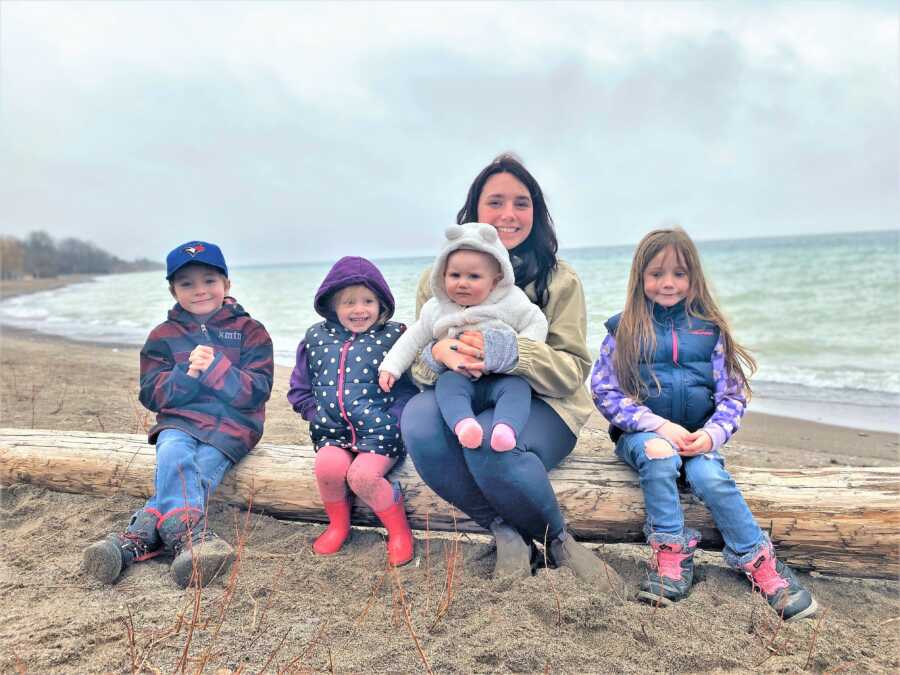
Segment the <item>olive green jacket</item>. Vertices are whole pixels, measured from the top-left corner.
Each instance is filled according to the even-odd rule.
[[[594,408],[586,383],[592,364],[586,340],[587,331],[585,298],[580,280],[572,267],[561,260],[552,275],[548,290],[548,304],[542,309],[550,325],[546,342],[537,342],[528,338],[518,337],[518,363],[509,374],[520,376],[527,380],[537,396],[551,406],[577,437]],[[432,386],[438,376],[418,358],[411,369],[414,379],[423,386]],[[431,296],[429,267],[421,276],[417,290],[416,317],[424,304]],[[533,303],[536,299],[534,283],[522,289]]]

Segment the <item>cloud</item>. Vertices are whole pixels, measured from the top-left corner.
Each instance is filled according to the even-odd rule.
[[[842,4],[574,3],[420,3],[3,3],[1,28],[0,230],[17,234],[44,227],[55,236],[82,236],[130,255],[162,256],[174,242],[195,236],[221,241],[240,263],[327,259],[349,252],[378,256],[430,252],[459,208],[472,177],[495,153],[516,150],[542,182],[565,246],[630,242],[663,220],[677,220],[701,237],[890,227],[896,223],[898,103],[896,8]]]

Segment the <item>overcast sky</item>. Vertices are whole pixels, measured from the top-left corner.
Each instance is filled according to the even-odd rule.
[[[191,237],[218,241],[232,264],[327,260],[346,253],[381,257],[432,253],[476,173],[499,151],[519,153],[544,187],[562,247],[633,243],[651,227],[676,221],[699,239],[896,228],[900,206],[898,195],[898,10],[896,2],[468,3],[3,2],[0,15],[0,233],[21,236],[34,229],[91,240],[122,257],[162,258],[170,248]]]

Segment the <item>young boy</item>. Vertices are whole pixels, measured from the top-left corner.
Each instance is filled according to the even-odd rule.
[[[176,248],[167,257],[168,289],[178,303],[169,311],[167,320],[152,330],[140,354],[140,399],[143,405],[158,415],[156,425],[150,430],[148,442],[156,444],[157,458],[154,496],[132,518],[124,533],[114,534],[84,550],[85,569],[100,581],[111,584],[128,565],[166,553],[175,555],[170,574],[181,588],[189,586],[196,567],[198,587],[229,567],[235,554],[231,546],[206,527],[206,503],[228,470],[250,452],[262,436],[266,402],[271,394],[274,370],[272,341],[264,326],[252,317],[228,295],[230,284],[226,263],[218,245],[193,240]]]

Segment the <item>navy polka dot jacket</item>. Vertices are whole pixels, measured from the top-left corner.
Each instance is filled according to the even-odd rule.
[[[335,322],[325,321],[310,327],[305,336],[308,369],[316,406],[314,416],[310,416],[310,433],[316,449],[329,445],[395,457],[403,453],[398,420],[391,408],[395,401],[395,393],[383,392],[378,385],[378,365],[404,330],[403,324],[391,321],[373,327],[365,333],[355,334]]]

